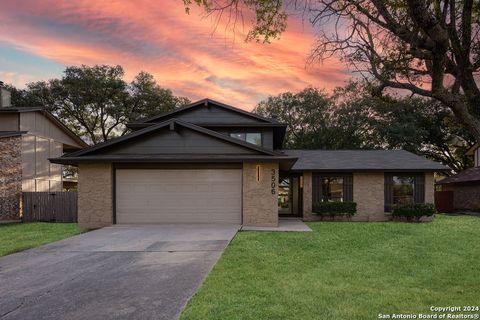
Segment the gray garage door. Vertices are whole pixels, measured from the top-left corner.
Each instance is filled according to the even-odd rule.
[[[242,210],[242,171],[238,169],[209,169],[187,170],[169,170],[117,169],[116,174],[116,218],[118,224],[149,223],[232,223],[241,224]]]

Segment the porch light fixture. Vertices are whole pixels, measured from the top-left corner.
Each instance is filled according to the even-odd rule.
[[[304,186],[304,180],[303,175],[299,177],[299,182],[300,188],[303,188]]]
[[[261,167],[260,165],[256,165],[256,181],[259,182],[260,182],[260,171]]]

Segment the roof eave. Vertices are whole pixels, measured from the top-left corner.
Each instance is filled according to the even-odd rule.
[[[53,163],[59,164],[78,165],[82,163],[99,163],[97,162],[106,163],[210,163],[227,163],[250,162],[255,161],[288,163],[290,166],[294,164],[297,158],[291,157],[265,156],[247,156],[221,157],[202,157],[188,156],[183,158],[179,157],[175,158],[168,157],[164,158],[140,157],[127,157],[129,156],[121,157],[69,157],[49,158],[48,160]]]
[[[27,133],[27,131],[11,131],[3,132],[3,134],[0,130],[0,138],[4,138],[13,137],[21,136]]]
[[[442,180],[435,183],[437,185],[445,185],[462,184],[479,183],[480,183],[480,179],[471,179],[473,180],[469,180],[453,181],[445,181],[445,182]]]
[[[394,173],[395,172],[403,173],[414,172],[442,172],[449,171],[449,169],[427,168],[406,169],[404,168],[400,169],[390,168],[380,168],[376,169],[368,168],[347,168],[337,169],[333,168],[327,169],[300,168],[292,168],[292,172],[324,172],[329,173],[342,172],[346,173],[347,172],[390,172]]]

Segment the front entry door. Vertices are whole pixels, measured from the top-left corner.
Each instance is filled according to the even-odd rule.
[[[283,177],[281,176],[279,180],[278,201],[278,210],[280,216],[300,216],[300,207],[299,203],[300,195],[299,177]]]

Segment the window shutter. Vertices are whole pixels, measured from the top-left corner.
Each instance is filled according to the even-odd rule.
[[[414,178],[414,202],[417,203],[424,203],[425,201],[425,176],[422,172],[421,174],[416,174]]]
[[[316,173],[312,174],[312,203],[314,204],[322,201],[322,192],[321,175],[319,174],[314,174]]]
[[[353,178],[352,174],[347,174],[343,176],[343,185],[344,201],[350,202],[353,201]]]
[[[393,175],[388,173],[385,173],[384,182],[384,208],[385,212],[390,212],[392,207],[393,201]]]

